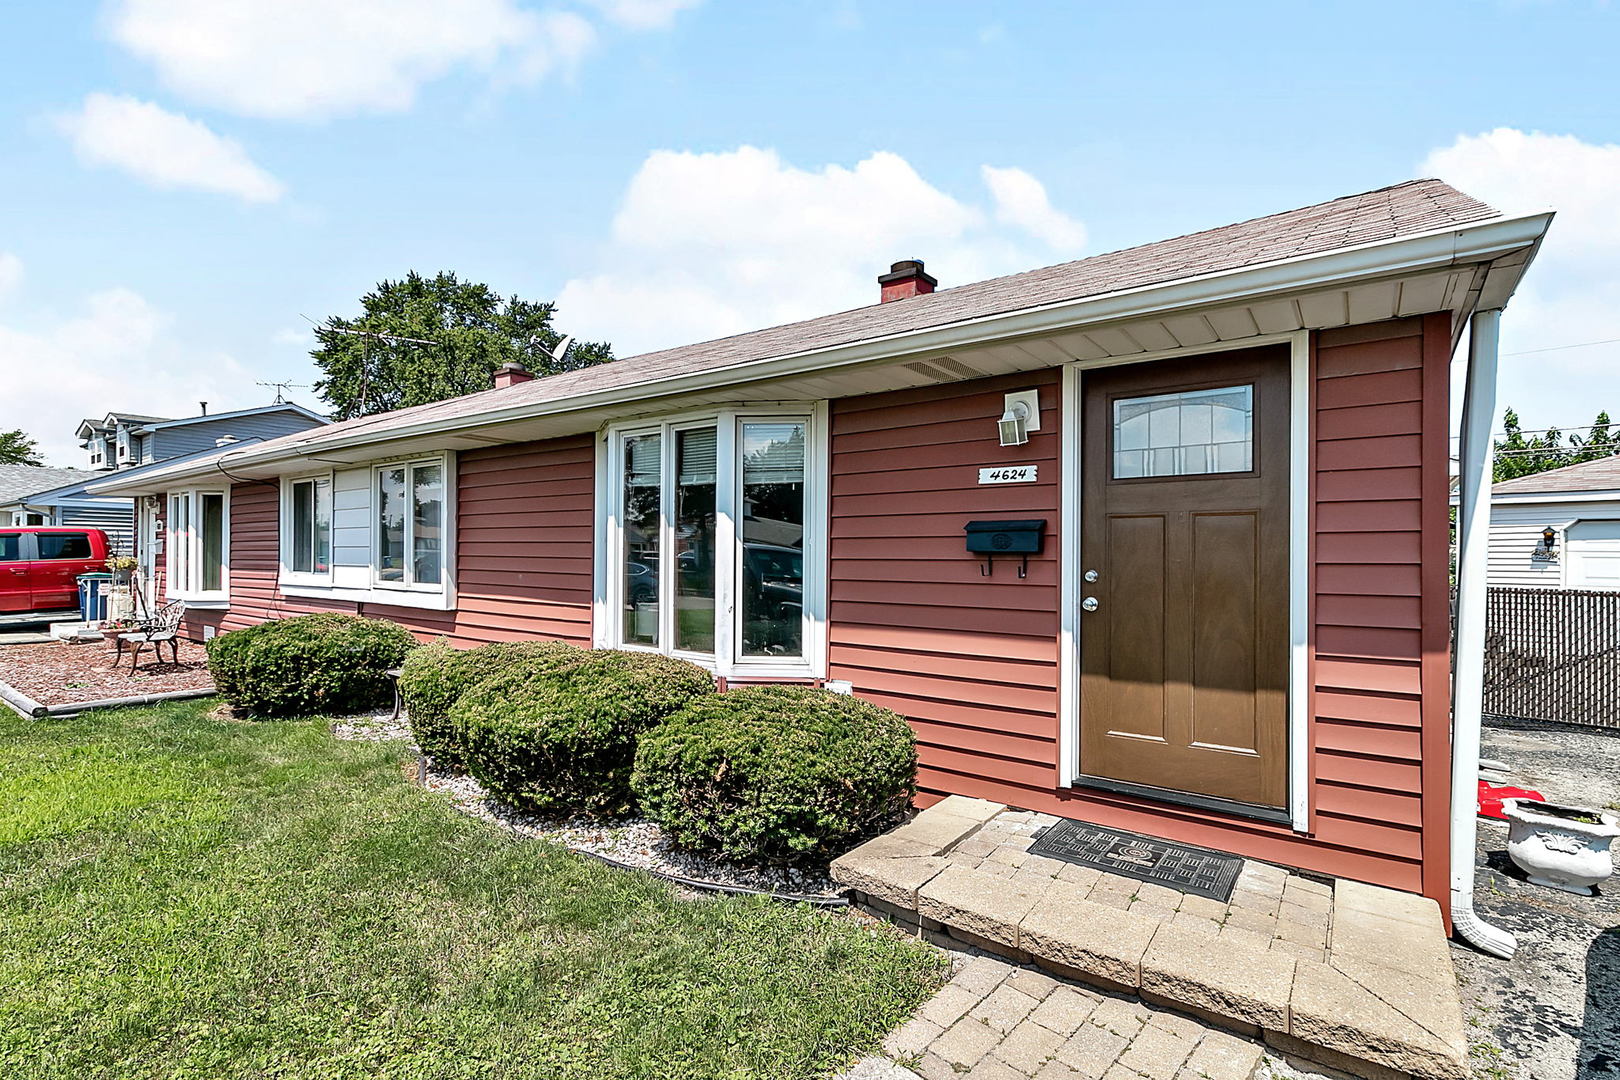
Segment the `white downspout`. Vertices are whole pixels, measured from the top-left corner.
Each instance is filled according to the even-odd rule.
[[[1493,456],[1491,432],[1495,414],[1500,312],[1499,308],[1476,312],[1471,319],[1459,456],[1460,482],[1457,528],[1457,576],[1458,580],[1452,722],[1451,915],[1456,934],[1494,957],[1511,958],[1517,946],[1513,935],[1482,920],[1474,910],[1477,786],[1480,753],[1487,588],[1487,567]]]

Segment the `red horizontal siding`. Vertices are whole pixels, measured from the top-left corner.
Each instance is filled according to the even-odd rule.
[[[236,484],[231,491],[231,608],[225,612],[193,612],[187,619],[195,635],[205,623],[228,630],[275,618],[324,610],[338,610],[394,620],[423,637],[444,635],[461,644],[541,637],[588,644],[591,638],[594,453],[590,435],[504,446],[459,455],[457,474],[457,610],[432,611],[375,604],[354,604],[284,596],[277,587],[279,494],[274,485]]]
[[[1365,848],[1392,862],[1391,876],[1416,875],[1420,890],[1443,901],[1448,878],[1448,714],[1446,707],[1446,462],[1449,323],[1443,315],[1321,332],[1314,339],[1314,516],[1312,630],[1313,659],[1312,804],[1315,835],[1334,844]]]
[[[910,716],[920,742],[922,802],[950,793],[979,796],[1438,896],[1443,895],[1446,867],[1444,690],[1435,693],[1436,672],[1444,673],[1444,573],[1437,579],[1428,559],[1445,532],[1445,371],[1450,331],[1443,317],[1353,327],[1316,336],[1313,352],[1310,783],[1311,831],[1303,837],[1290,829],[1090,790],[1057,788],[1058,467],[1055,423],[1015,451],[999,448],[993,431],[1004,391],[1040,386],[1044,416],[1056,416],[1056,375],[1018,376],[834,402],[832,415],[830,676],[849,680],[860,695]],[[1004,562],[989,579],[965,551],[962,526],[973,517],[1043,517],[1049,522],[1045,549],[1019,581]],[[976,467],[1015,461],[1038,463],[1042,482],[1015,488],[977,486]]]
[[[829,675],[852,683],[859,694],[911,717],[918,736],[924,790],[936,794],[967,790],[957,777],[978,776],[1031,794],[1054,791],[1056,781],[1059,473],[1057,456],[1059,427],[1058,372],[1051,371],[836,401],[832,408]],[[1015,559],[1001,558],[986,578],[979,559],[966,553],[964,527],[970,519],[1043,517],[1047,523],[1043,553],[1031,558],[1028,578],[1018,579]],[[1041,391],[1042,427],[1023,447],[1001,448],[995,431],[1005,392],[1034,387]],[[979,486],[978,467],[1016,463],[1038,465],[1039,483]]]

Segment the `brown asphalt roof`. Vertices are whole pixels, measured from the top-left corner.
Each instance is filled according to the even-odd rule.
[[[1175,238],[1052,266],[701,343],[663,350],[444,401],[336,423],[310,432],[284,436],[265,445],[318,443],[417,423],[446,420],[717,369],[1010,312],[1412,235],[1499,217],[1500,212],[1436,179],[1421,179]]]
[[[1496,483],[1492,488],[1492,494],[1581,492],[1588,491],[1620,490],[1620,454]]]

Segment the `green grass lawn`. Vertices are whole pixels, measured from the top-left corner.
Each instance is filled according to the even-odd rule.
[[[8,1078],[501,1077],[571,1078],[810,1077],[835,1071],[924,1001],[942,977],[941,962],[925,948],[844,916],[759,900],[679,900],[665,886],[470,819],[403,779],[401,746],[333,741],[323,720],[251,724],[211,719],[208,699],[45,722],[0,716],[0,1075]]]

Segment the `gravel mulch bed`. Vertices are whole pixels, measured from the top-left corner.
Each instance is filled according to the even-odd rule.
[[[522,836],[550,841],[577,851],[603,856],[616,862],[708,884],[803,896],[835,897],[843,890],[826,875],[825,867],[791,868],[746,867],[674,849],[656,823],[639,817],[599,821],[593,819],[548,817],[519,811],[494,800],[474,777],[440,768],[429,760],[423,784],[429,791],[444,792],[461,811],[500,825]],[[391,708],[376,712],[346,717],[332,725],[337,738],[371,741],[411,740],[407,719],[390,720]]]
[[[43,705],[60,705],[188,690],[213,690],[213,682],[206,665],[206,651],[202,645],[185,641],[179,642],[178,663],[156,662],[150,649],[143,651],[140,668],[132,675],[129,670],[130,654],[127,649],[115,667],[114,652],[100,642],[77,644],[54,642],[0,645],[0,681]]]

